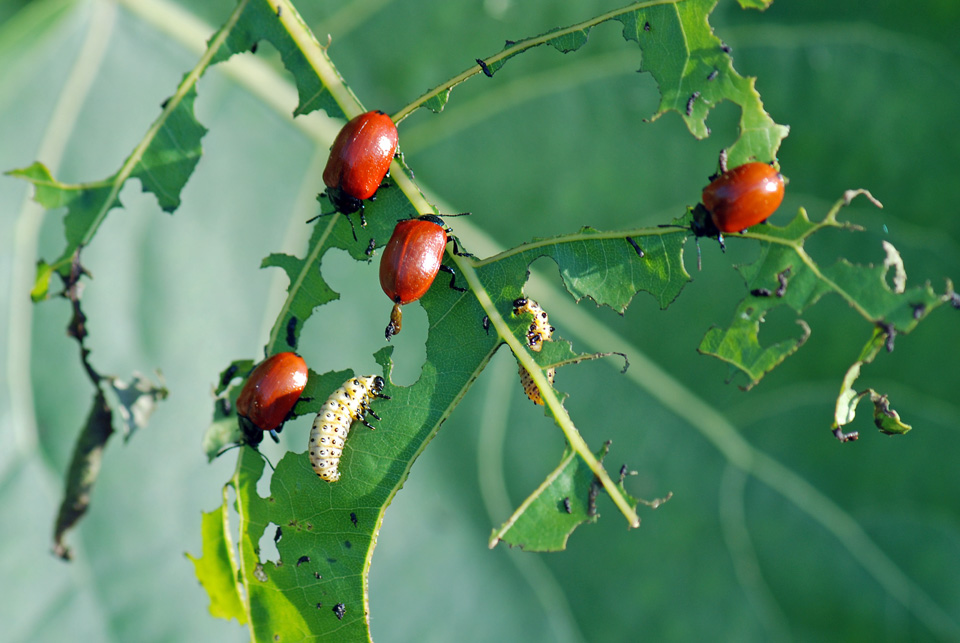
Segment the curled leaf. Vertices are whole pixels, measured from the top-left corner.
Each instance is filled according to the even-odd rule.
[[[54,527],[53,548],[54,554],[65,560],[71,560],[71,549],[66,545],[65,536],[78,522],[89,508],[92,490],[99,475],[105,445],[114,431],[112,424],[113,416],[102,391],[98,389],[88,418],[75,445],[65,483],[64,495]]]
[[[890,407],[888,397],[870,388],[858,392],[853,387],[860,375],[862,365],[871,363],[887,343],[887,337],[882,329],[876,328],[870,339],[864,347],[859,358],[848,370],[843,380],[836,404],[834,420],[832,431],[841,442],[853,441],[859,438],[858,432],[844,432],[843,428],[854,420],[859,402],[865,397],[869,397],[874,406],[874,423],[880,431],[889,435],[903,435],[912,429],[911,425],[904,423],[897,412]]]

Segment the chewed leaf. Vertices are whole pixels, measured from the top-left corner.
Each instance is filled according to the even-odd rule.
[[[702,353],[714,356],[729,363],[747,375],[751,380],[744,388],[752,388],[765,374],[773,369],[800,348],[810,335],[810,327],[802,320],[798,320],[801,332],[796,339],[782,341],[767,347],[760,346],[758,337],[760,324],[767,309],[744,300],[739,306],[729,327],[725,328],[712,328],[707,332],[698,349]]]
[[[181,191],[193,172],[202,154],[201,140],[208,130],[196,120],[194,113],[194,102],[196,98],[196,91],[188,75],[181,86],[182,95],[168,106],[154,124],[146,140],[147,144],[144,148],[143,143],[134,152],[133,159],[140,153],[129,176],[140,180],[144,191],[154,193],[163,211],[172,212],[179,208]]]
[[[109,440],[116,430],[114,420],[119,418],[119,426],[126,442],[137,429],[144,428],[158,401],[166,398],[168,391],[163,385],[157,385],[136,373],[129,384],[113,376],[101,376],[95,373],[98,387],[90,414],[76,441],[69,469],[66,477],[64,494],[55,527],[54,536],[54,553],[65,559],[70,559],[70,550],[65,541],[66,533],[73,529],[89,508],[93,488],[99,477],[104,451]]]
[[[62,183],[53,178],[49,171],[42,163],[37,162],[28,167],[8,172],[11,176],[23,178],[35,185],[34,199],[47,210],[63,207],[67,208],[64,226],[67,245],[62,255],[51,264],[41,260],[38,264],[37,276],[30,296],[35,301],[46,299],[49,295],[50,278],[55,271],[65,277],[69,275],[72,261],[77,249],[92,236],[108,211],[121,205],[117,196],[119,189],[116,175],[100,182],[75,185]]]
[[[885,240],[881,242],[886,255],[883,265],[886,274],[892,267],[895,271],[891,280],[894,293],[899,294],[903,293],[906,288],[906,274],[904,264],[901,256],[894,246],[889,242]]]
[[[119,172],[103,180],[81,184],[65,184],[53,178],[45,166],[39,163],[8,173],[32,182],[36,188],[35,200],[48,209],[67,207],[64,226],[67,245],[60,257],[51,264],[41,261],[32,294],[34,301],[48,297],[49,275],[55,271],[67,277],[74,256],[79,249],[89,244],[109,212],[121,205],[118,196],[128,178],[140,179],[144,191],[154,193],[162,210],[171,212],[179,206],[181,192],[199,160],[201,152],[200,142],[207,130],[193,117],[193,104],[196,94],[192,85],[182,85],[176,102],[168,103],[145,137],[124,163]]]
[[[871,363],[884,347],[889,345],[889,337],[884,329],[876,328],[862,351],[860,357],[848,370],[843,380],[836,404],[833,433],[842,442],[857,440],[858,432],[844,432],[843,428],[854,421],[857,407],[862,398],[868,396],[874,405],[874,423],[881,432],[889,435],[904,434],[911,430],[911,426],[903,422],[897,412],[890,408],[888,397],[869,388],[859,392],[854,389],[854,385],[860,375],[862,365]]]
[[[729,163],[734,166],[753,160],[773,161],[781,142],[789,134],[789,128],[775,123],[765,111],[753,78],[740,76],[734,69],[729,47],[714,34],[707,20],[718,0],[653,0],[648,2],[637,2],[574,25],[551,30],[538,36],[507,42],[503,51],[483,59],[477,59],[478,66],[430,92],[421,104],[436,112],[443,110],[454,86],[480,70],[489,77],[499,71],[508,60],[534,47],[548,44],[564,54],[578,50],[587,42],[590,30],[597,25],[614,19],[623,24],[623,39],[636,43],[642,54],[640,72],[650,72],[659,87],[661,102],[651,121],[672,110],[678,112],[693,135],[701,139],[709,135],[706,119],[711,109],[724,100],[730,100],[741,107],[740,136],[728,150]],[[752,0],[752,7],[761,8],[771,0]]]
[[[783,138],[787,136],[789,128],[775,123],[765,111],[759,95],[754,86],[755,79],[742,77],[734,69],[729,49],[714,33],[708,22],[708,17],[716,4],[716,0],[689,0],[649,7],[617,17],[624,25],[624,37],[639,43],[643,56],[640,70],[652,74],[660,89],[661,101],[653,120],[671,110],[679,113],[694,136],[704,138],[710,133],[705,121],[711,109],[723,100],[729,100],[741,106],[740,137],[728,150],[731,168],[751,160],[773,160]]]
[[[836,221],[836,213],[850,201],[843,198],[835,204],[821,222],[811,222],[803,210],[785,227],[766,225],[755,226],[742,235],[762,240],[760,256],[754,263],[739,267],[750,294],[739,304],[732,323],[725,329],[710,329],[698,350],[727,362],[750,378],[746,388],[752,387],[768,372],[800,347],[811,331],[804,321],[797,320],[805,330],[800,338],[763,348],[759,340],[760,323],[767,312],[779,306],[787,306],[799,314],[828,293],[839,295],[868,322],[884,330],[890,350],[896,333],[910,333],[925,313],[948,301],[948,295],[937,295],[928,284],[908,289],[902,262],[891,244],[884,242],[885,262],[878,265],[855,265],[841,258],[828,268],[818,265],[803,247],[808,237],[825,228],[851,227]],[[886,280],[893,268],[892,289]]]
[[[363,609],[355,609],[356,617],[344,629],[328,610],[317,609],[317,605],[330,602],[330,595],[355,607],[362,605],[358,585],[346,571],[352,564],[344,565],[342,558],[354,559],[361,554],[369,537],[355,531],[344,511],[311,512],[325,495],[313,485],[321,484],[309,466],[296,460],[305,460],[305,455],[289,453],[278,463],[271,482],[271,495],[265,498],[257,493],[257,483],[263,473],[265,463],[253,450],[245,447],[241,451],[236,474],[231,481],[237,496],[237,504],[241,507],[238,545],[239,557],[236,580],[242,587],[252,618],[250,625],[253,640],[298,640],[306,632],[330,636],[336,628],[344,641],[359,637],[356,630],[364,631]],[[282,526],[284,536],[276,543],[281,558],[277,561],[260,561],[259,542],[270,523]],[[336,538],[340,546],[335,550],[318,546],[324,535]],[[349,551],[356,542],[357,550]],[[306,563],[296,564],[305,557]]]
[[[195,117],[196,84],[210,65],[227,59],[235,53],[246,52],[259,39],[267,39],[275,46],[296,81],[301,100],[294,114],[307,113],[321,108],[334,115],[341,115],[342,111],[322,83],[312,56],[323,55],[322,50],[295,11],[288,10],[285,15],[271,2],[253,1],[240,4],[235,12],[209,40],[207,53],[190,72],[185,75],[175,93],[162,104],[160,114],[117,172],[103,180],[77,184],[66,184],[56,180],[41,163],[8,173],[32,182],[36,187],[35,200],[48,209],[68,207],[64,222],[66,246],[57,261],[40,264],[32,295],[35,301],[47,298],[50,274],[55,271],[67,277],[72,258],[79,248],[90,244],[110,211],[121,206],[118,196],[129,178],[139,179],[144,190],[154,194],[162,210],[173,213],[179,206],[181,192],[192,174],[202,154],[201,140],[208,130]]]
[[[186,556],[194,565],[197,578],[210,598],[209,610],[212,616],[228,620],[232,618],[245,625],[247,617],[236,581],[236,572],[230,550],[231,546],[230,540],[225,531],[224,513],[228,510],[225,504],[216,509],[202,514],[202,528],[203,552],[200,558],[195,558],[188,553]]]
[[[302,258],[280,253],[271,254],[262,261],[261,268],[276,267],[283,269],[289,279],[288,295],[272,329],[267,347],[269,354],[295,349],[303,326],[316,308],[339,298],[323,277],[320,267],[327,252],[334,248],[345,250],[356,260],[370,261],[365,249],[384,245],[389,239],[397,220],[409,217],[410,205],[399,189],[380,190],[376,200],[365,206],[367,226],[352,225],[345,215],[331,212],[318,217],[310,239],[306,255]],[[322,204],[327,198],[318,197]],[[354,240],[354,229],[357,235]]]
[[[606,305],[622,313],[638,291],[645,291],[653,295],[661,307],[665,308],[673,301],[690,278],[682,263],[682,248],[686,235],[686,231],[657,229],[626,232],[602,232],[585,226],[578,233],[536,240],[510,251],[480,262],[480,265],[497,264],[496,274],[501,276],[504,271],[524,275],[530,263],[541,257],[549,257],[557,263],[566,288],[578,300],[588,296],[600,305]]]
[[[56,521],[54,532],[54,553],[65,560],[69,560],[72,554],[65,542],[65,536],[78,522],[89,508],[92,491],[99,476],[104,450],[109,439],[114,431],[112,424],[113,414],[102,392],[99,389],[95,396],[90,414],[75,445],[65,483],[64,495]]]
[[[162,376],[160,384],[156,384],[138,373],[134,373],[131,382],[126,382],[115,377],[104,377],[102,381],[108,384],[109,390],[116,399],[116,403],[110,405],[115,408],[122,423],[121,427],[125,442],[139,429],[146,427],[150,417],[156,408],[158,402],[166,399],[169,393],[163,384]]]
[[[215,405],[214,415],[211,423],[207,428],[202,439],[202,449],[208,460],[212,461],[221,454],[225,449],[242,441],[242,432],[238,423],[238,419],[233,409],[233,403],[228,407],[221,402]],[[238,390],[234,395],[238,394]]]
[[[594,475],[582,460],[568,448],[555,469],[532,495],[525,500],[505,523],[493,531],[488,543],[491,548],[502,541],[512,546],[518,546],[526,551],[559,551],[565,548],[568,537],[576,527],[587,522],[596,522],[598,515],[590,513],[591,490],[594,486]],[[596,455],[600,460],[607,452],[609,446],[605,445]],[[635,507],[637,502],[631,499]]]
[[[743,9],[757,9],[762,11],[768,8],[773,2],[773,0],[737,0]]]
[[[874,405],[874,423],[881,432],[890,435],[901,435],[910,431],[913,427],[903,422],[897,412],[889,406],[889,402],[886,395],[878,394],[870,388],[870,395],[871,401]]]
[[[590,27],[586,27],[581,29],[558,29],[553,32],[562,32],[557,37],[549,38],[548,43],[560,52],[565,53],[576,51],[586,43],[589,37]]]
[[[247,52],[254,43],[262,39],[271,43],[278,51],[285,67],[291,74],[296,84],[299,96],[299,104],[293,112],[295,116],[322,109],[332,116],[342,116],[343,112],[323,83],[314,57],[324,55],[322,48],[296,12],[287,2],[250,1],[245,3],[245,7],[235,24],[228,22],[222,29],[226,36],[211,63],[221,62],[234,54]],[[214,43],[220,32],[209,41]]]

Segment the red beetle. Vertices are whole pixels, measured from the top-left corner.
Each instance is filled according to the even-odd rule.
[[[380,266],[380,282],[383,290],[395,305],[391,314],[391,321],[384,332],[387,339],[400,332],[402,317],[400,306],[418,300],[427,292],[440,270],[451,274],[450,288],[462,292],[466,289],[455,286],[455,274],[452,268],[442,264],[442,258],[450,231],[438,216],[427,215],[398,222],[390,239],[383,251]],[[456,241],[454,241],[454,253],[463,256],[469,256],[458,251]]]
[[[775,212],[781,203],[784,196],[784,181],[780,173],[768,164],[757,162],[753,162],[725,171],[704,188],[702,195],[702,204],[709,214],[714,225],[719,233],[728,233],[739,232],[764,221]]]
[[[308,375],[307,366],[303,358],[292,352],[282,352],[274,355],[261,362],[250,374],[237,400],[237,410],[241,429],[248,443],[255,445],[261,441],[264,432],[269,432],[272,438],[278,442],[277,433],[288,418],[306,386]]]
[[[386,175],[397,148],[398,136],[395,124],[384,112],[377,110],[361,114],[347,122],[338,134],[332,146],[329,158],[323,173],[323,180],[327,187],[326,194],[336,210],[346,215],[360,210],[362,226],[366,224],[363,215],[363,201],[373,197]]]

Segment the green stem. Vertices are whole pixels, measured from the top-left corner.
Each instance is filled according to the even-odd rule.
[[[642,2],[637,2],[576,24],[511,44],[498,53],[483,59],[483,63],[488,67],[531,48],[546,44],[555,39],[578,32],[587,30],[599,24],[626,14],[650,7],[678,3],[684,0],[650,0]],[[478,63],[427,92],[403,108],[392,117],[397,124],[428,101],[449,92],[455,87],[471,77],[483,72],[483,67]]]
[[[566,410],[553,392],[552,387],[526,348],[515,337],[500,314],[474,269],[474,262],[468,258],[455,255],[448,248],[448,254],[457,265],[461,274],[465,279],[499,335],[510,348],[520,364],[530,373],[531,377],[540,390],[545,404],[550,410],[574,452],[582,458],[599,480],[618,508],[627,520],[631,527],[639,527],[640,520],[634,509],[623,495],[591,450],[576,428]]]

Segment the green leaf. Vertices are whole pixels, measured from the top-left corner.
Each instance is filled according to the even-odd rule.
[[[153,127],[152,138],[137,159],[138,148],[129,160],[136,160],[129,176],[140,180],[144,191],[155,195],[161,208],[167,212],[174,212],[180,205],[180,193],[196,167],[202,153],[201,140],[208,131],[194,117],[194,105],[196,94],[191,75],[187,74],[178,90],[179,100],[173,99]],[[84,233],[85,238],[90,239],[96,229]],[[118,181],[113,187],[120,187]]]
[[[897,401],[925,439],[858,444],[858,458],[826,446],[818,437],[812,396],[836,355],[814,353],[812,343],[791,359],[790,372],[745,397],[725,391],[695,364],[684,335],[694,318],[726,319],[732,311],[729,288],[712,289],[664,314],[636,305],[621,323],[590,305],[550,311],[581,350],[591,341],[639,355],[636,380],[611,388],[563,368],[557,384],[578,399],[615,395],[624,404],[596,407],[589,420],[574,415],[584,432],[599,427],[616,435],[615,447],[641,456],[643,476],[674,487],[683,501],[639,534],[612,527],[585,531],[559,565],[541,566],[539,557],[491,555],[475,547],[491,526],[476,505],[471,459],[483,407],[509,408],[511,459],[505,481],[512,490],[536,488],[517,452],[536,459],[538,443],[552,428],[520,394],[483,396],[495,383],[482,375],[464,402],[390,507],[371,580],[374,638],[453,639],[466,630],[483,639],[628,640],[641,622],[650,638],[709,639],[721,631],[739,639],[814,638],[823,630],[851,640],[917,636],[953,640],[959,635],[951,599],[957,543],[948,520],[958,494],[924,471],[948,470],[956,445],[949,350],[955,319],[930,318],[946,332],[915,333],[888,359],[864,370],[864,376],[895,377],[904,387]],[[95,327],[131,360],[146,354],[160,359],[178,402],[154,419],[162,430],[146,449],[124,450],[117,477],[95,489],[102,506],[125,510],[90,513],[77,554],[89,564],[66,567],[41,555],[6,557],[3,575],[23,580],[8,600],[4,628],[13,640],[135,639],[146,631],[170,640],[225,640],[238,637],[236,623],[210,620],[186,566],[168,565],[196,534],[195,519],[225,459],[210,467],[189,455],[204,415],[197,403],[230,354],[254,355],[254,345],[274,321],[263,281],[244,272],[272,249],[287,219],[300,222],[311,215],[285,211],[299,179],[296,169],[278,177],[277,167],[308,166],[311,146],[283,119],[296,104],[296,94],[280,108],[245,84],[249,55],[215,82],[207,126],[220,132],[214,176],[197,174],[184,196],[187,218],[148,217],[96,250],[144,250],[118,264],[129,282],[109,295],[139,316],[115,309]],[[836,14],[836,24],[821,24],[829,3],[803,3],[742,26],[736,3],[719,4],[739,66],[759,75],[765,102],[794,127],[789,160],[795,205],[831,194],[853,179],[882,187],[887,211],[871,218],[903,252],[913,279],[956,272],[957,219],[943,216],[957,143],[936,129],[950,118],[958,87],[942,52],[953,50],[954,3]],[[500,241],[576,230],[584,223],[584,209],[532,208],[522,218],[495,203],[519,202],[534,184],[543,203],[602,190],[622,221],[643,220],[696,201],[704,168],[736,133],[714,114],[712,142],[693,146],[672,117],[639,131],[635,158],[602,157],[638,175],[619,195],[572,162],[559,167],[503,154],[497,143],[519,131],[588,131],[597,148],[577,146],[574,160],[594,158],[604,137],[620,136],[647,94],[628,77],[606,77],[582,88],[566,72],[567,57],[551,56],[564,86],[546,108],[528,96],[506,101],[494,82],[478,78],[487,112],[500,126],[462,130],[438,151],[448,174],[433,173],[429,154],[409,155],[420,180],[485,217],[477,225]],[[30,406],[9,381],[11,447],[5,450],[4,505],[15,519],[3,542],[8,552],[41,550],[51,519],[37,511],[50,487],[50,468],[70,457],[62,419],[82,406],[63,344],[59,306],[34,310],[34,340],[13,334],[7,372],[22,373],[12,347],[31,345],[39,443],[31,448],[16,408]],[[486,15],[484,7],[433,3],[430,22],[390,4],[350,33],[332,29],[337,59],[369,62],[349,79],[384,105],[402,104],[437,64],[433,45],[468,62],[515,18]],[[5,133],[6,168],[40,157],[35,138],[54,99],[76,99],[57,89],[88,26],[89,4],[57,1],[68,27],[24,36],[23,24],[5,23]],[[131,68],[178,76],[188,41],[202,42],[214,29],[194,35],[185,20],[165,23],[136,11],[171,4],[124,3],[109,52],[122,51],[124,65],[104,64],[83,114],[70,136],[65,167],[110,167],[89,116],[123,99]],[[863,322],[835,296],[819,302],[833,325],[816,339],[864,338]],[[342,360],[348,348],[306,328],[300,346]],[[0,190],[9,215],[3,237],[23,248],[14,230],[20,190]],[[519,192],[496,176],[527,176],[532,164],[556,179],[527,180]],[[269,193],[271,217],[257,217],[237,206]],[[458,597],[471,591],[488,601],[487,610],[456,610]],[[645,353],[682,381],[643,376]],[[677,544],[689,544],[681,564],[698,572],[695,587],[677,573]],[[541,151],[563,157],[571,139],[563,135]],[[571,8],[542,4],[523,7],[533,16]],[[429,31],[438,19],[476,28]],[[631,417],[657,418],[638,436]],[[196,4],[189,11],[220,19],[216,8]],[[580,121],[585,100],[603,117]],[[731,490],[729,471],[743,471],[742,488]],[[714,606],[703,618],[686,618],[699,604]],[[323,6],[307,22],[328,25]],[[24,74],[38,91],[25,92],[16,79]],[[43,246],[57,233],[46,218]],[[24,4],[32,12],[52,4],[45,0]],[[273,62],[264,47],[253,62]],[[910,118],[921,103],[930,118]],[[898,153],[876,154],[883,142]],[[537,80],[517,72],[511,82]],[[11,317],[23,309],[10,297]],[[160,243],[166,230],[177,243]],[[540,582],[526,572],[542,568]],[[796,545],[783,557],[785,539]]]
[[[884,346],[889,346],[889,335],[883,329],[875,328],[872,336],[863,349],[860,357],[848,370],[843,380],[837,400],[833,428],[834,435],[843,442],[855,440],[859,437],[857,432],[843,432],[843,428],[851,423],[855,418],[857,406],[862,398],[868,396],[874,405],[874,423],[881,432],[890,435],[902,435],[911,430],[911,426],[901,421],[899,414],[890,408],[887,396],[868,388],[858,393],[853,387],[860,375],[862,366],[872,362]]]
[[[209,612],[215,618],[236,619],[241,625],[247,623],[247,617],[237,583],[236,565],[231,554],[231,542],[225,530],[227,508],[225,504],[212,511],[202,513],[201,531],[203,538],[203,551],[200,558],[195,558],[187,552],[186,557],[194,564],[195,574],[210,598]]]
[[[800,348],[810,336],[810,327],[802,320],[796,320],[802,331],[796,339],[780,341],[767,347],[760,346],[758,337],[760,326],[768,309],[757,305],[745,299],[739,304],[729,327],[722,329],[713,327],[707,332],[698,349],[701,353],[714,356],[746,374],[752,380],[743,387],[748,390],[758,383],[766,373],[772,370]]]
[[[775,160],[781,141],[789,134],[789,128],[774,122],[764,109],[753,78],[740,76],[734,69],[728,47],[714,35],[708,19],[718,0],[655,0],[648,2],[638,2],[568,27],[554,29],[535,37],[508,42],[502,52],[481,60],[482,64],[468,70],[428,93],[419,103],[436,112],[441,111],[448,101],[451,88],[485,69],[493,75],[511,58],[535,47],[548,44],[564,54],[576,51],[586,44],[591,28],[612,19],[623,23],[623,39],[637,43],[643,55],[640,72],[650,72],[660,89],[661,99],[657,112],[649,120],[654,120],[671,110],[679,113],[694,136],[701,140],[710,134],[705,121],[711,109],[724,100],[730,100],[741,107],[740,136],[727,150],[730,166],[737,166],[751,160]],[[415,103],[399,113],[400,121],[419,104]]]
[[[321,47],[291,4],[287,1],[245,0],[238,4],[243,10],[234,23],[232,18],[210,41],[211,48],[220,43],[210,64],[215,64],[226,60],[235,54],[248,52],[257,41],[264,40],[270,42],[278,51],[285,67],[293,76],[299,95],[299,104],[293,112],[294,117],[322,109],[332,116],[343,116],[343,111],[321,79],[315,57],[321,53]]]
[[[661,308],[665,308],[673,301],[690,278],[682,263],[682,246],[687,233],[676,230],[653,229],[612,232],[601,232],[585,226],[579,233],[536,240],[481,262],[479,266],[496,265],[495,271],[478,270],[488,292],[497,292],[505,285],[501,279],[488,281],[485,275],[498,276],[505,272],[509,274],[525,274],[528,265],[540,257],[549,257],[557,263],[568,292],[577,300],[588,297],[600,305],[606,305],[621,313],[626,309],[635,293],[645,291],[653,295]],[[628,239],[632,239],[642,249],[642,257]]]
[[[31,300],[35,302],[43,300],[48,296],[49,290],[49,283],[52,276],[54,274],[53,267],[41,259],[37,263],[37,267],[35,284],[31,291]]]
[[[889,406],[889,402],[886,395],[879,394],[871,389],[870,392],[871,401],[874,405],[874,423],[881,432],[888,435],[901,435],[910,431],[912,426],[902,422],[899,414]]]
[[[200,140],[207,131],[193,117],[193,104],[196,94],[191,82],[196,80],[187,74],[175,97],[170,99],[161,115],[154,123],[145,137],[117,173],[101,181],[79,184],[66,184],[54,179],[40,162],[8,174],[31,181],[36,189],[35,200],[48,209],[67,207],[64,225],[67,244],[61,255],[52,264],[40,263],[32,297],[36,301],[47,297],[51,270],[67,277],[74,256],[82,247],[89,245],[109,211],[121,205],[118,196],[128,178],[140,179],[143,189],[155,194],[162,209],[172,213],[180,204],[180,193],[199,160],[201,151]]]
[[[100,182],[75,185],[62,183],[53,178],[47,168],[42,163],[37,162],[25,168],[9,171],[9,175],[30,181],[35,187],[35,201],[47,209],[67,208],[64,224],[67,245],[60,257],[51,264],[42,260],[38,262],[37,277],[30,296],[36,302],[47,298],[50,279],[53,272],[57,272],[62,276],[68,276],[75,253],[83,245],[89,242],[107,211],[120,205],[117,195],[120,187],[116,183],[116,175]]]
[[[711,109],[723,100],[730,100],[741,107],[740,136],[728,151],[729,164],[732,168],[751,160],[774,160],[781,142],[788,134],[789,128],[775,123],[765,111],[759,95],[754,86],[755,79],[742,77],[735,70],[725,44],[713,34],[707,18],[716,6],[716,0],[690,0],[651,8],[617,17],[624,25],[624,38],[638,42],[644,55],[640,70],[651,73],[660,89],[661,101],[653,120],[672,110],[680,113],[692,135],[702,139],[710,133],[705,121]]]
[[[185,75],[176,92],[163,103],[161,113],[117,173],[100,181],[78,184],[67,184],[56,181],[40,162],[8,174],[31,181],[36,187],[35,200],[48,209],[68,207],[64,224],[67,244],[59,258],[50,264],[41,263],[32,295],[35,301],[46,298],[48,293],[50,269],[67,276],[72,258],[79,249],[90,244],[109,212],[121,205],[118,196],[129,177],[139,179],[144,191],[154,194],[163,211],[172,212],[180,205],[180,194],[202,155],[201,140],[207,131],[195,117],[196,84],[209,65],[224,61],[236,53],[246,51],[260,38],[268,39],[280,52],[282,59],[297,81],[301,101],[294,114],[308,113],[322,107],[335,116],[343,113],[325,90],[316,72],[316,61],[308,60],[303,47],[319,52],[319,46],[291,7],[284,18],[278,17],[276,4],[258,0],[243,0],[221,29],[210,38],[208,50],[193,69]]]
[[[341,486],[322,483],[311,469],[305,454],[289,453],[279,462],[271,480],[270,495],[264,499],[256,492],[257,483],[263,471],[263,462],[251,449],[243,448],[233,483],[236,489],[240,514],[240,580],[248,597],[253,640],[269,640],[276,635],[282,640],[302,638],[308,633],[318,636],[336,636],[341,640],[365,639],[367,628],[366,603],[362,571],[373,544],[379,522],[376,506],[354,503],[359,481],[353,480]],[[279,561],[261,561],[258,543],[265,533],[275,537],[275,529],[267,529],[272,524],[283,529],[277,545]],[[365,490],[376,492],[376,484],[368,482]],[[343,606],[343,618],[338,618],[338,604]]]
[[[762,11],[768,8],[773,2],[773,0],[738,0],[740,6],[746,9],[756,9]]]
[[[588,522],[596,522],[598,515],[590,512],[591,491],[595,478],[592,472],[572,449],[566,448],[558,465],[503,525],[493,530],[488,544],[492,549],[501,541],[528,551],[538,552],[559,551],[565,549],[568,537],[576,527]],[[596,455],[600,461],[610,448],[605,444]],[[638,503],[631,499],[634,507]]]
[[[750,379],[745,388],[751,388],[768,372],[799,348],[810,334],[810,326],[798,319],[803,331],[799,339],[783,341],[763,349],[759,341],[759,326],[768,311],[783,305],[800,314],[827,293],[836,293],[870,324],[883,326],[897,333],[908,334],[919,322],[918,310],[929,312],[947,301],[948,295],[936,295],[929,284],[896,292],[887,285],[887,275],[890,268],[897,266],[897,261],[891,259],[896,250],[887,242],[883,243],[888,256],[884,264],[860,266],[841,259],[828,267],[820,267],[804,249],[805,241],[819,231],[829,228],[856,228],[836,221],[836,215],[853,197],[852,193],[836,203],[820,223],[812,223],[803,209],[787,226],[759,225],[740,235],[729,235],[727,239],[739,236],[761,240],[760,256],[755,262],[738,268],[751,294],[741,301],[729,326],[708,330],[698,350],[731,364],[731,374],[740,371]],[[905,281],[901,262],[893,281]]]

